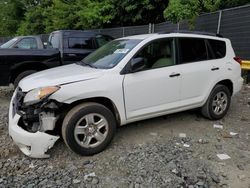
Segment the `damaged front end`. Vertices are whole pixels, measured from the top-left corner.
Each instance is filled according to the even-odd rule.
[[[60,117],[61,112],[60,110],[61,104],[54,101],[48,100],[48,97],[31,104],[28,104],[24,102],[27,93],[23,93],[19,87],[15,92],[12,98],[9,111],[9,133],[12,138],[24,154],[30,157],[37,158],[46,158],[50,156],[46,153],[54,144],[59,138],[55,132],[56,124]]]

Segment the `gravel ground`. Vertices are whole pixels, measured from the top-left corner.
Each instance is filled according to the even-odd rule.
[[[203,118],[195,111],[190,111],[166,116],[132,124],[119,128],[115,137],[111,145],[103,152],[91,157],[80,157],[69,150],[60,139],[50,151],[51,158],[41,160],[28,158],[21,153],[8,136],[7,129],[7,118],[9,101],[12,93],[11,89],[7,88],[0,88],[0,187],[102,187],[106,188],[117,187],[142,188],[143,187],[168,187],[173,188],[178,187],[189,188],[226,187],[250,188],[250,92],[250,86],[245,86],[240,94],[233,98],[231,109],[226,117],[222,120],[218,122],[209,121]],[[216,154],[228,154],[231,158],[227,160],[220,160]],[[223,125],[223,129],[217,129],[212,126],[215,124]],[[235,136],[230,136],[230,132],[239,133]]]

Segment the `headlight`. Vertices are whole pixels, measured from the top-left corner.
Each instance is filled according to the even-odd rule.
[[[54,86],[52,87],[47,87],[34,89],[28,92],[24,98],[24,104],[26,105],[30,105],[35,104],[39,102],[43,99],[51,95],[60,89],[60,87]]]

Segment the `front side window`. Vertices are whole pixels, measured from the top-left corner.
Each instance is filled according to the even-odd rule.
[[[161,39],[152,42],[144,47],[135,57],[136,58],[140,57],[144,59],[145,63],[145,67],[144,70],[158,68],[170,66],[175,65],[174,40],[172,39]]]
[[[25,38],[23,39],[16,44],[15,47],[21,49],[37,49],[37,43],[35,39],[33,38]]]
[[[92,38],[74,37],[72,37],[68,39],[69,47],[69,48],[74,49],[93,49],[93,42]]]
[[[120,40],[115,40],[110,42],[98,49],[94,52],[92,53],[84,59],[82,61],[80,64],[84,65],[88,65],[92,67],[103,69],[109,69],[115,67],[131,50],[137,45],[141,42],[141,40],[131,39],[124,39]]]
[[[194,62],[207,60],[208,58],[207,50],[205,41],[204,39],[194,38],[180,38],[179,41],[180,53],[180,57],[181,63],[189,63]]]

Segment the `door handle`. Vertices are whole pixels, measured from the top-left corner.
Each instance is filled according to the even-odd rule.
[[[180,73],[173,73],[170,75],[168,76],[172,78],[173,77],[179,77],[180,75]]]
[[[215,71],[221,69],[218,67],[214,67],[210,70],[213,71]]]
[[[67,54],[67,56],[74,57],[78,55],[71,53],[69,54]]]

